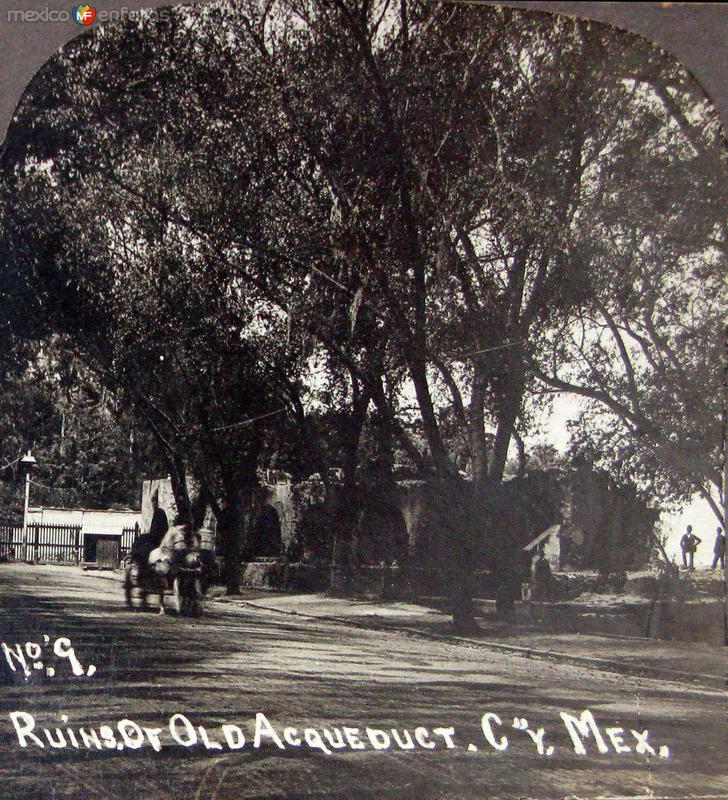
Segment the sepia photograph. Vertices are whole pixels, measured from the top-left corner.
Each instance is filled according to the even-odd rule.
[[[12,106],[0,153],[0,780],[7,800],[583,800],[727,798],[725,521],[728,517],[728,152],[719,110],[687,66],[657,43],[607,22],[515,4],[421,0],[215,0],[150,8],[4,2],[2,32],[63,31]]]

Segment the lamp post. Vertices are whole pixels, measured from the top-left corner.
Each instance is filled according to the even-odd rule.
[[[21,458],[20,465],[25,474],[24,511],[23,515],[22,556],[24,561],[28,562],[28,517],[30,484],[30,476],[33,468],[37,465],[37,462],[29,449],[27,454]]]

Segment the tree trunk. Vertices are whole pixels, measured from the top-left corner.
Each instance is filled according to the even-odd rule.
[[[474,619],[472,574],[473,566],[473,538],[471,508],[471,492],[464,490],[465,484],[459,477],[448,456],[441,437],[428,384],[425,361],[414,357],[409,364],[410,376],[414,385],[426,440],[430,450],[436,474],[451,495],[445,499],[449,508],[441,510],[440,516],[443,524],[450,535],[451,553],[449,566],[451,593],[451,610],[454,628],[459,632],[471,632],[478,629]]]
[[[336,597],[350,596],[353,586],[355,532],[360,510],[359,489],[355,479],[356,459],[350,456],[345,459],[344,480],[335,496],[333,504],[335,511],[335,525],[332,549],[329,595]]]
[[[185,467],[181,456],[175,456],[168,460],[169,473],[172,491],[174,496],[178,516],[182,518],[187,524],[191,523],[191,505],[188,491]]]
[[[524,440],[514,428],[512,435],[517,447],[518,462],[517,473],[517,478],[522,478],[525,476],[527,469],[527,459]]]
[[[353,586],[355,531],[360,510],[359,493],[357,482],[360,440],[370,400],[368,391],[361,393],[355,376],[351,375],[353,399],[352,415],[343,423],[341,434],[343,449],[343,484],[334,501],[336,512],[329,592],[333,596],[346,596],[351,593]]]
[[[498,422],[488,472],[488,482],[492,484],[498,484],[502,483],[509,448],[515,424],[520,408],[520,401],[509,398],[498,413]]]
[[[521,405],[523,386],[519,376],[510,374],[506,395],[502,400],[497,417],[498,422],[487,479],[489,491],[495,493],[502,482],[510,443]],[[494,542],[493,544],[500,557],[495,569],[496,593],[496,612],[505,616],[512,616],[515,612],[515,602],[520,596],[520,579],[519,548],[509,541]],[[492,538],[496,531],[491,531]],[[500,536],[506,535],[501,531]]]
[[[242,527],[241,498],[238,492],[228,492],[223,498],[223,506],[217,518],[217,536],[222,546],[223,564],[223,578],[227,595],[240,594],[240,549],[242,538]]]
[[[335,501],[336,512],[335,516],[336,524],[332,553],[329,594],[334,597],[346,597],[352,594],[354,579],[354,560],[353,555],[354,533],[358,519],[360,507],[358,496],[358,489],[355,485],[344,483]]]
[[[440,433],[429,387],[426,370],[426,360],[418,358],[411,358],[409,364],[409,372],[414,386],[423,426],[423,430],[437,474],[443,477],[452,476],[455,472],[445,449]]]
[[[242,537],[242,516],[238,507],[231,510],[227,539],[225,566],[225,578],[226,594],[233,595],[240,593],[240,582],[241,578],[240,571],[241,567],[240,556],[240,545]]]
[[[475,485],[480,485],[488,476],[488,445],[485,434],[484,406],[486,387],[486,383],[482,368],[476,365],[474,369],[474,374],[469,407],[468,434],[471,457],[471,476]]]
[[[475,546],[478,521],[472,483],[459,479],[450,479],[440,483],[442,493],[441,500],[442,504],[441,519],[447,533],[450,544],[450,553],[449,576],[451,588],[451,608],[453,627],[457,633],[472,633],[479,629],[475,621],[473,599],[474,595],[473,572],[475,565]]]

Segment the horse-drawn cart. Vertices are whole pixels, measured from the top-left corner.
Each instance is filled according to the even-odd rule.
[[[204,608],[204,600],[209,583],[210,573],[208,561],[200,551],[193,550],[183,554],[178,551],[172,560],[165,559],[150,563],[132,553],[124,562],[124,589],[126,605],[131,610],[148,608],[148,594],[158,595],[160,613],[165,613],[164,597],[167,592],[172,594],[176,611],[179,615],[194,616],[201,616]]]

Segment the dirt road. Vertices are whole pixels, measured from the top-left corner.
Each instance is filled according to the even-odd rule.
[[[721,691],[526,658],[464,644],[433,641],[396,632],[373,631],[280,615],[229,603],[211,604],[201,620],[127,612],[116,583],[72,570],[0,565],[0,726],[0,773],[4,798],[128,800],[134,798],[217,800],[264,798],[465,798],[728,797],[725,769],[725,698]]]

